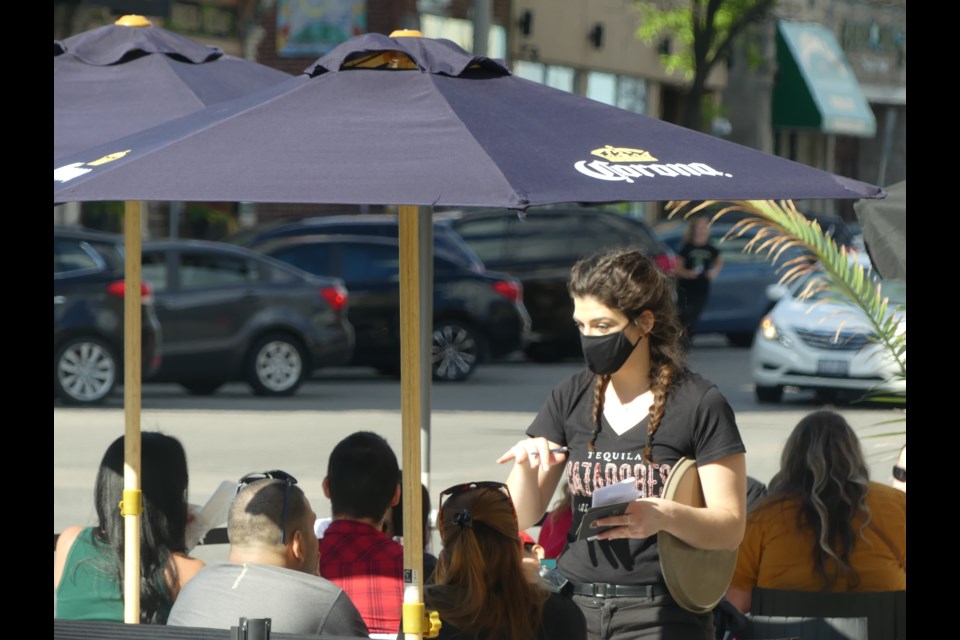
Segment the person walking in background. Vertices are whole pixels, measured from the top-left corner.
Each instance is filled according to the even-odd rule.
[[[400,471],[397,459],[388,442],[377,433],[362,431],[349,435],[336,445],[329,456],[327,475],[323,481],[324,494],[331,500],[332,519],[319,541],[320,560],[319,565],[320,575],[339,585],[347,593],[362,615],[371,635],[394,638],[400,630],[403,595],[403,546],[383,531],[385,519],[401,497]]]
[[[570,584],[573,599],[585,614],[590,639],[653,638],[712,640],[714,633],[712,614],[687,611],[669,595],[660,565],[657,532],[666,531],[699,549],[735,550],[743,535],[746,509],[745,448],[730,406],[716,385],[685,367],[672,280],[638,250],[617,249],[582,259],[573,267],[568,284],[587,368],[557,384],[521,440],[497,460],[514,463],[507,480],[523,530],[542,518],[560,480],[568,483],[573,501],[572,531],[577,531],[596,489],[630,479],[641,498],[630,502],[624,515],[597,519],[597,525],[614,527],[597,534],[595,540],[581,538],[569,543],[557,560],[557,570]],[[693,507],[662,498],[664,484],[681,456],[696,460],[706,506]]]
[[[182,591],[170,614],[168,625],[227,629],[238,624],[240,617],[271,619],[271,630],[275,632],[362,637],[369,633],[360,613],[341,588],[317,574],[318,546],[314,529],[315,513],[293,476],[283,471],[250,474],[241,479],[228,516],[229,556],[227,562],[210,565],[201,570]]]
[[[98,524],[93,527],[70,526],[60,533],[55,550],[54,583],[55,593],[55,618],[77,620],[124,621],[124,557],[125,522],[119,507],[124,492],[124,437],[120,436],[108,447],[99,466],[95,487],[95,502]],[[187,554],[185,537],[188,515],[188,472],[185,450],[178,439],[159,432],[146,431],[141,433],[141,482],[142,502],[140,556],[140,623],[165,624],[172,605],[186,583],[204,566],[204,562]]]
[[[585,621],[577,606],[562,596],[549,592],[541,581],[528,573],[523,564],[523,547],[515,511],[507,486],[499,482],[471,482],[448,488],[440,494],[438,522],[442,544],[434,584],[424,588],[424,602],[427,608],[439,612],[441,621],[440,640],[490,640],[496,638],[515,640],[582,640],[586,638]]]
[[[799,591],[890,591],[906,589],[906,493],[871,480],[858,437],[841,414],[828,410],[820,410],[807,415],[797,425],[788,438],[781,455],[780,469],[768,484],[768,494],[750,513],[744,538],[739,549],[736,568],[727,597],[740,611],[749,612],[752,603],[751,592],[755,587]]]
[[[677,293],[680,321],[684,329],[684,342],[687,347],[692,340],[697,322],[709,298],[711,283],[723,268],[723,259],[718,249],[710,243],[710,222],[705,216],[699,215],[688,219],[684,235],[684,242],[679,252],[679,262],[673,273],[677,279]]]

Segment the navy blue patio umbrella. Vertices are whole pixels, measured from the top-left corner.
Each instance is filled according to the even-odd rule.
[[[124,16],[115,23],[95,28],[54,42],[54,159],[60,158],[123,136],[143,130],[202,109],[209,105],[233,99],[291,77],[288,73],[225,53],[219,48],[205,45],[173,32],[153,26],[141,16]]]
[[[122,136],[128,135],[200,110],[209,105],[230,100],[290,78],[290,74],[224,53],[219,49],[154,26],[142,17],[129,15],[109,24],[54,42],[54,160]],[[127,465],[130,470],[125,488],[139,490],[140,314],[140,256],[138,203],[126,203],[127,279],[137,281],[127,288],[125,316],[125,394]],[[127,543],[126,620],[137,619],[139,612],[139,579],[138,568],[139,537],[129,532],[139,531],[139,510],[129,508]],[[171,207],[171,227],[175,229],[177,208]]]
[[[513,76],[500,62],[468,54],[450,41],[366,34],[341,45],[298,76],[262,91],[170,123],[147,133],[56,161],[54,196],[57,201],[132,198],[170,200],[485,206],[515,208],[563,202],[852,198],[881,197],[879,188]],[[112,160],[93,166],[88,162],[110,155]]]
[[[342,44],[298,76],[257,93],[214,106],[144,132],[89,149],[54,163],[54,202],[127,199],[399,205],[401,301],[401,414],[403,438],[405,563],[413,604],[422,603],[417,575],[422,569],[422,531],[415,515],[421,513],[421,430],[426,431],[430,376],[424,351],[430,280],[431,227],[428,208],[433,205],[524,208],[551,203],[696,200],[854,199],[883,197],[883,189],[516,77],[499,61],[471,55],[450,41],[421,38],[417,32],[396,32],[392,37],[369,33]],[[405,611],[404,623],[414,635],[430,626]]]

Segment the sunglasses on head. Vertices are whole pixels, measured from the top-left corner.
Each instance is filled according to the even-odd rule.
[[[438,525],[441,535],[444,529],[443,518],[443,508],[445,503],[448,499],[466,491],[485,488],[495,490],[500,492],[512,503],[512,497],[510,493],[509,488],[505,483],[493,481],[478,481],[454,485],[442,491],[439,496],[438,515]],[[468,524],[455,521],[458,524],[462,524],[465,526],[471,526]],[[516,521],[516,512],[514,508],[514,517]],[[456,516],[461,516],[461,514],[453,514]]]
[[[280,470],[265,471],[267,472],[252,473],[245,475],[238,481],[237,494],[242,487],[261,480],[268,479],[274,479],[284,481],[286,484],[280,525],[281,529],[281,543],[285,545],[285,522],[287,511],[287,506],[289,501],[290,487],[297,484],[297,479],[287,472]]]
[[[906,469],[898,466],[893,466],[893,477],[898,481],[906,483]]]

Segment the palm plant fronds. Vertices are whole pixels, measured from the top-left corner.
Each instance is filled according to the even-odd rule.
[[[797,210],[793,201],[674,201],[667,204],[668,217],[681,216],[687,218],[715,205],[721,206],[711,217],[714,222],[728,213],[737,212],[749,214],[733,224],[727,236],[737,237],[753,229],[754,237],[745,245],[744,251],[765,255],[771,262],[779,275],[781,284],[788,285],[803,277],[814,274],[799,295],[806,297],[825,292],[835,299],[844,300],[861,310],[867,319],[873,340],[881,344],[896,364],[902,377],[906,377],[906,332],[900,328],[906,305],[891,305],[876,274],[858,262],[845,247],[838,247],[834,239],[824,233],[817,222],[806,217]],[[905,403],[905,394],[888,394],[883,401]],[[787,252],[795,248],[802,249],[799,256],[786,258]],[[879,396],[869,401],[881,401]]]

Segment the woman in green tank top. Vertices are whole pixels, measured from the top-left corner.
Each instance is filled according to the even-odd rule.
[[[118,507],[123,491],[124,438],[120,437],[109,446],[100,465],[96,481],[95,496],[98,525],[94,527],[68,527],[59,536],[55,551],[54,583],[55,587],[55,618],[79,620],[102,620],[123,622],[124,521]],[[141,549],[140,623],[165,623],[172,604],[184,583],[205,565],[203,561],[187,556],[185,541],[188,477],[185,451],[178,439],[158,432],[142,432],[141,437],[141,483],[143,502]]]

